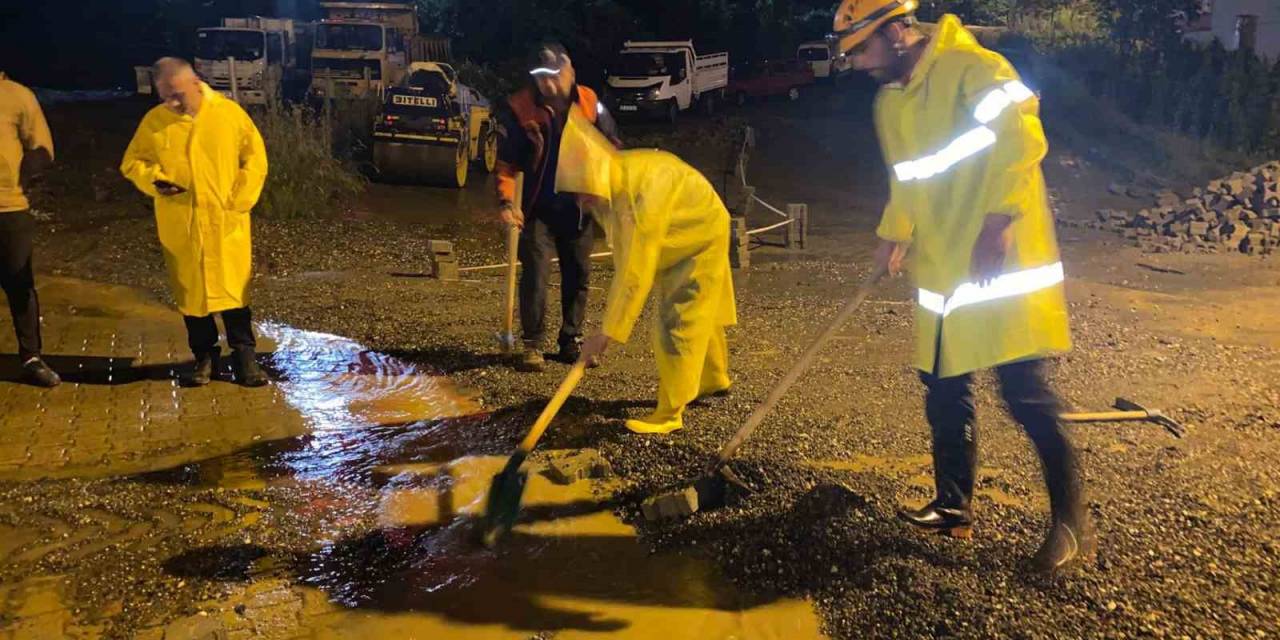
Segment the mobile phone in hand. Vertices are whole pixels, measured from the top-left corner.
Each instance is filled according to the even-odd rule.
[[[164,194],[175,194],[185,192],[185,189],[171,182],[163,180],[155,180],[153,183],[157,190]]]

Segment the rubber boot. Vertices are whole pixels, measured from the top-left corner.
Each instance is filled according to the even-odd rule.
[[[247,349],[242,350],[238,349],[234,353],[234,363],[236,379],[243,387],[261,387],[268,384],[268,378],[256,362],[254,352]]]
[[[668,411],[657,411],[641,419],[632,419],[625,422],[626,428],[633,432],[643,434],[663,434],[670,433],[683,428],[683,422],[682,418],[683,410],[679,410],[673,414]]]
[[[1034,571],[1050,575],[1055,575],[1070,571],[1091,561],[1096,553],[1096,536],[1083,497],[1074,451],[1067,445],[1039,451],[1049,495],[1052,516],[1050,528],[1043,543],[1031,559],[1031,566]]]
[[[190,387],[200,387],[208,385],[212,381],[214,374],[218,367],[220,356],[218,351],[197,354],[192,373],[181,380],[182,385]]]

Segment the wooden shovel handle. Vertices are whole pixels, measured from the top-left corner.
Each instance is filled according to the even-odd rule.
[[[819,352],[843,326],[871,293],[880,279],[885,275],[885,270],[877,267],[860,286],[855,295],[838,313],[832,321],[784,376],[772,389],[764,401],[752,412],[743,425],[728,443],[722,448],[712,469],[722,468],[799,378],[803,374],[808,370]]]
[[[540,438],[563,405],[584,376],[587,364],[587,359],[578,359],[540,415],[532,428],[520,446],[520,450],[527,454],[533,450]]]
[[[1149,411],[1112,411],[1110,412],[1078,413],[1064,413],[1059,415],[1059,419],[1065,422],[1079,423],[1092,422],[1111,422],[1148,420],[1154,418]]]
[[[514,312],[516,300],[518,249],[520,230],[515,224],[507,227],[507,286],[505,303],[504,332],[509,336],[513,334],[514,326]],[[515,209],[523,214],[522,205],[524,173],[520,172],[516,176],[515,194],[513,204]]]

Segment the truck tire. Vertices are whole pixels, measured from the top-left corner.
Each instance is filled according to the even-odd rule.
[[[665,118],[670,125],[675,126],[678,122],[680,109],[677,101],[673,98],[668,103]]]
[[[701,106],[704,115],[708,117],[714,116],[716,106],[715,103],[715,92],[708,92],[701,97],[702,104]]]

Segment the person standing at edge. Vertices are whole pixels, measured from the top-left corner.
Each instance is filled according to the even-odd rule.
[[[50,388],[58,386],[62,380],[41,358],[42,346],[39,303],[34,278],[32,255],[36,221],[30,212],[24,187],[33,177],[53,162],[54,146],[49,128],[35,95],[24,86],[10,79],[0,70],[0,282],[7,298],[17,336],[19,356],[24,380],[35,386]]]
[[[216,92],[199,79],[188,62],[175,58],[163,58],[154,65],[154,78],[162,104],[147,112],[125,153],[120,170],[141,192],[154,199],[158,233],[179,311],[183,314],[195,363],[192,375],[183,382],[193,386],[208,385],[217,369],[220,354],[218,328],[212,314],[222,314],[237,379],[245,386],[262,386],[269,382],[255,360],[256,345],[247,293],[251,272],[250,211],[260,198],[268,170],[267,156],[261,135],[247,113],[238,104]]]
[[[1038,453],[1049,494],[1052,518],[1049,533],[1031,561],[1035,570],[1053,574],[1084,563],[1096,546],[1077,468],[1077,457],[1058,420],[1060,401],[1046,380],[1046,358],[1071,349],[1063,284],[1064,277],[1040,164],[1048,150],[1035,97],[1003,56],[983,48],[955,16],[945,15],[931,38],[914,26],[914,0],[843,0],[835,15],[833,38],[858,68],[882,84],[875,106],[875,124],[890,172],[890,197],[878,228],[877,262],[891,272],[899,271],[909,248],[919,297],[916,311],[917,367],[926,389],[926,415],[932,432],[936,498],[922,509],[900,511],[900,517],[915,527],[968,538],[973,521],[972,499],[978,462],[972,373],[994,367],[1007,408],[1029,437]]]
[[[541,350],[545,335],[546,294],[553,255],[560,259],[562,324],[559,335],[557,359],[568,364],[578,360],[588,299],[591,251],[596,229],[591,217],[583,215],[573,198],[555,193],[556,167],[561,135],[570,111],[575,109],[605,134],[615,146],[620,146],[615,121],[591,89],[577,84],[575,70],[565,48],[554,42],[537,45],[528,61],[531,85],[511,95],[498,115],[500,137],[497,168],[497,188],[500,201],[500,220],[506,225],[520,226],[519,258],[523,266],[519,286],[519,306],[523,346],[518,366],[521,371],[540,371],[546,366]],[[515,208],[517,172],[525,173],[521,209]]]

